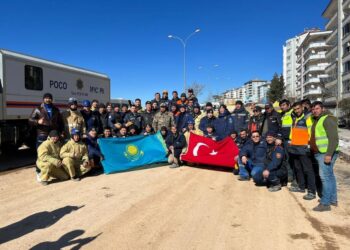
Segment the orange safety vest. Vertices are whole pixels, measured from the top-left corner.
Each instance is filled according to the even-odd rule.
[[[295,117],[293,120],[293,124],[291,130],[290,138],[291,140],[290,144],[292,145],[299,146],[304,146],[308,145],[310,136],[309,129],[308,130],[311,120],[312,119],[305,119],[304,114],[300,117]]]

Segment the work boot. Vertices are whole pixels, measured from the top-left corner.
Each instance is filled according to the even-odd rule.
[[[247,177],[239,176],[238,179],[240,181],[249,181],[249,177]]]
[[[169,167],[172,168],[178,168],[180,166],[178,164],[174,163]]]
[[[338,207],[338,202],[331,202],[330,205],[336,207]],[[318,199],[318,202],[321,202],[321,199]]]
[[[268,188],[268,191],[272,192],[276,192],[280,190],[281,190],[282,187],[281,184],[277,184],[279,185],[275,185]]]
[[[44,186],[46,186],[50,183],[47,181],[40,181],[40,184]]]
[[[238,175],[239,173],[239,169],[233,169],[233,173],[234,175]]]
[[[314,193],[310,193],[308,192],[307,194],[303,196],[303,199],[308,200],[312,200],[316,198],[316,195]]]
[[[294,192],[305,193],[305,189],[302,189],[298,187],[293,186],[292,185],[289,189],[290,192]]]
[[[313,210],[314,211],[318,212],[331,211],[331,206],[329,205],[324,205],[320,203],[319,202],[318,206],[314,207]]]
[[[36,179],[38,183],[43,182],[41,180],[41,176],[40,172],[36,172]]]
[[[80,178],[76,176],[74,177],[72,177],[71,180],[76,182],[80,181]]]

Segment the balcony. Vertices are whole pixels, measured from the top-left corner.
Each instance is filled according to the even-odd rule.
[[[307,56],[309,57],[305,60],[304,64],[306,64],[311,61],[314,62],[318,60],[322,60],[326,58],[326,56],[325,52],[320,53],[322,52],[315,54],[310,54],[310,56]]]
[[[349,13],[350,11],[350,0],[344,0],[343,3],[343,9],[344,13]]]
[[[335,14],[328,22],[325,26],[325,29],[328,30],[332,30],[336,28],[337,28],[337,24],[338,16],[336,12]]]
[[[338,32],[339,31],[335,30],[326,38],[326,44],[331,45],[329,46],[334,46],[337,42],[338,36]]]
[[[310,43],[308,47],[304,50],[304,56],[308,51],[308,50],[312,49],[325,48],[329,47],[326,43],[325,41],[321,41],[319,42],[314,42]]]
[[[334,79],[329,81],[330,82],[325,83],[325,88],[329,89],[330,88],[336,85],[337,85],[337,78]]]
[[[315,83],[320,83],[320,79],[316,77],[312,77],[314,78],[309,78],[308,80],[304,82],[304,86],[308,84]]]
[[[328,61],[332,61],[329,59],[332,59],[332,57],[335,58],[337,57],[338,46],[337,45],[338,44],[334,45],[331,49],[327,51],[325,56],[327,60]]]
[[[337,60],[334,60],[333,62],[328,65],[325,69],[325,72],[328,73],[331,71],[336,69],[337,65]]]
[[[306,96],[313,95],[318,95],[322,94],[322,89],[320,88],[316,88],[318,89],[311,89],[307,90],[303,93],[305,97]]]
[[[342,79],[343,81],[348,80],[350,79],[350,71],[345,71],[342,75]]]
[[[305,75],[311,72],[315,72],[324,71],[325,69],[328,65],[323,65],[321,66],[317,65],[313,65],[315,66],[311,66],[307,68],[303,74],[304,75]]]

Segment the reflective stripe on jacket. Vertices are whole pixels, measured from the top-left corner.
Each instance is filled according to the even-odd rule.
[[[324,122],[328,115],[323,115],[318,121],[315,128],[315,134],[316,144],[319,152],[323,154],[327,152],[329,141],[327,135],[327,133],[323,125]],[[339,151],[339,143],[336,150],[337,151]],[[336,128],[333,129],[337,129],[337,126]]]

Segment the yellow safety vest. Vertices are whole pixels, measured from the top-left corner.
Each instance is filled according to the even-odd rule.
[[[324,122],[328,115],[325,115],[320,118],[319,119],[316,125],[315,130],[315,134],[316,144],[318,149],[320,153],[326,153],[328,148],[329,141],[327,135],[327,133],[323,125]],[[339,143],[336,150],[337,152],[339,149]],[[337,130],[337,127],[333,128]]]

